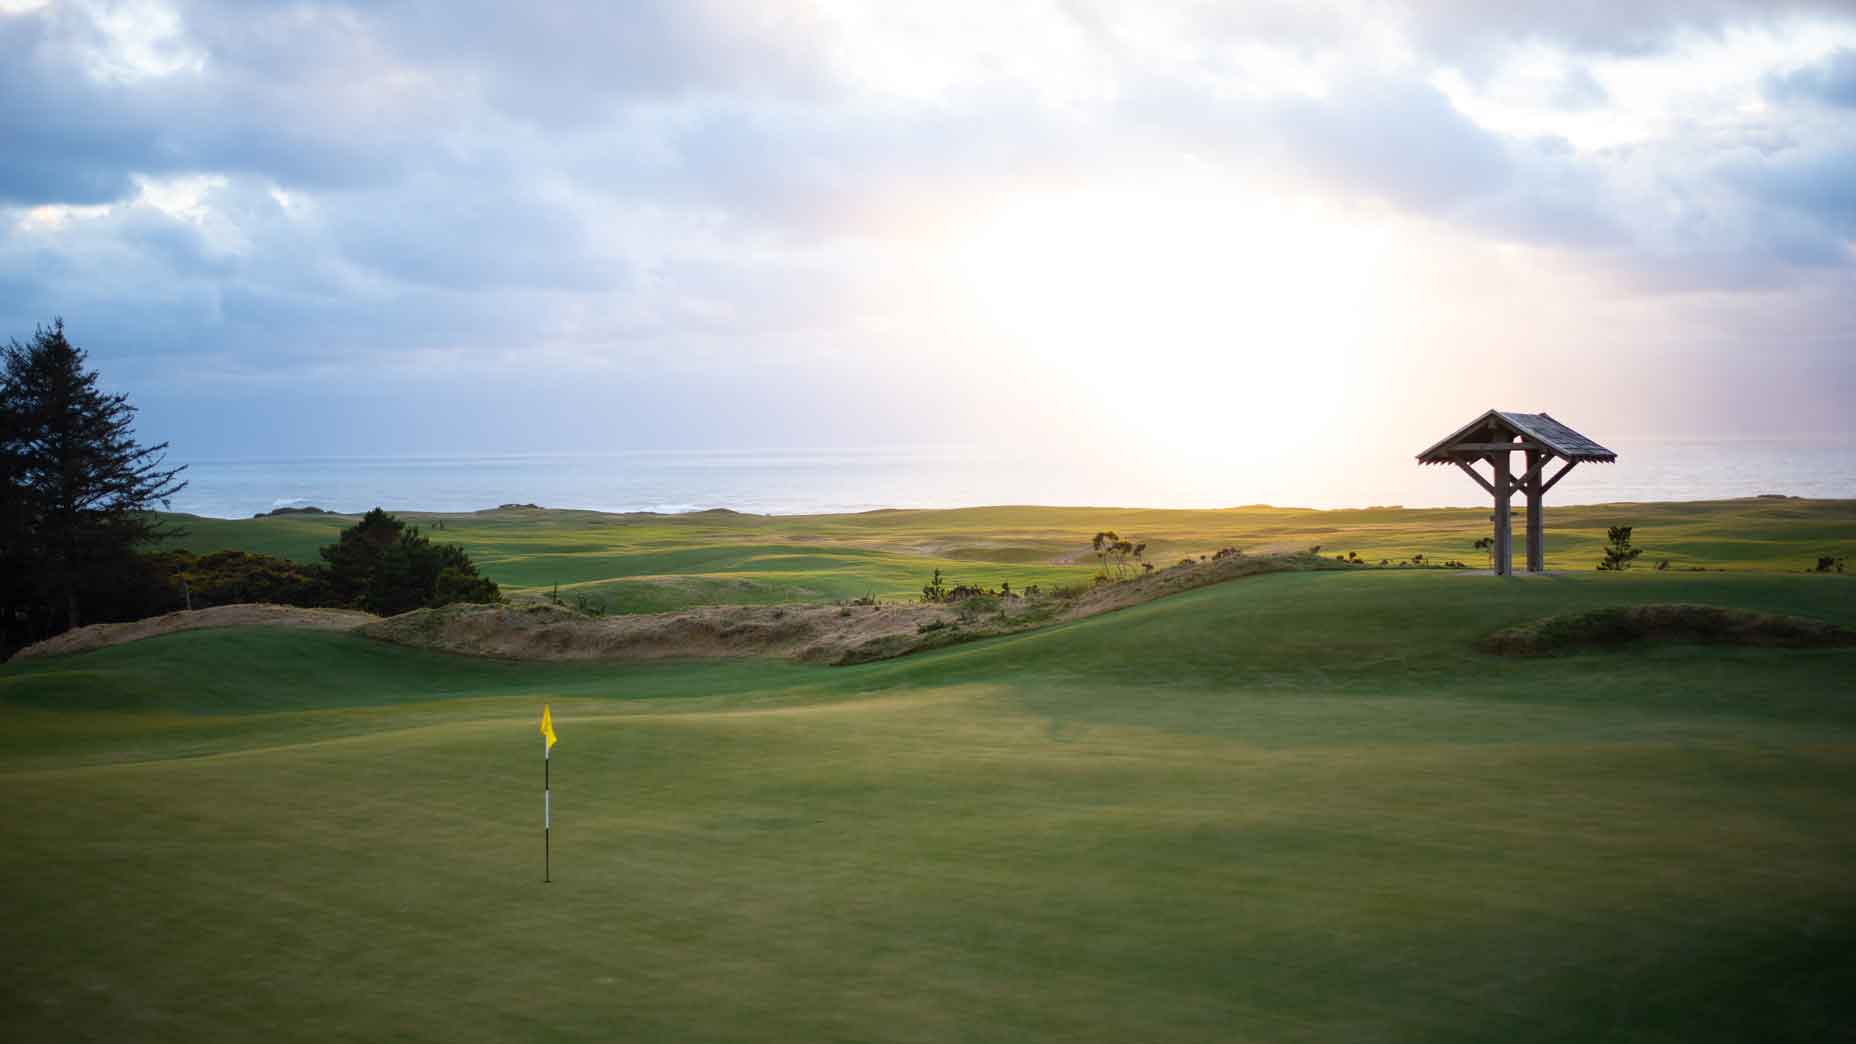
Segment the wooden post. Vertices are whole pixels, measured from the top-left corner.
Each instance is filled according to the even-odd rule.
[[[1527,504],[1526,541],[1526,570],[1530,573],[1540,573],[1544,571],[1544,536],[1543,477],[1542,472],[1544,465],[1539,451],[1529,451],[1527,455],[1528,469],[1525,487]]]
[[[1489,459],[1494,471],[1494,541],[1493,554],[1495,576],[1508,576],[1512,574],[1512,549],[1510,455],[1507,451],[1490,454]]]

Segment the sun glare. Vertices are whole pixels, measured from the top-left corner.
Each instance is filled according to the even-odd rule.
[[[1343,371],[1365,335],[1378,248],[1372,227],[1348,222],[1308,201],[1232,193],[1075,191],[1019,199],[998,210],[960,246],[956,263],[985,324],[1006,351],[1023,352],[1058,372],[1099,375],[1100,405],[1139,427],[1163,424],[1186,445],[1288,420],[1320,422],[1341,401],[1331,388],[1309,387],[1306,375]]]

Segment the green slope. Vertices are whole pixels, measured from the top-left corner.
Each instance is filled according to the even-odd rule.
[[[1481,633],[1551,612],[1650,601],[1696,601],[1856,622],[1856,581],[1831,576],[1632,575],[1503,582],[1446,574],[1338,572],[1257,577],[1047,631],[837,671],[765,662],[636,666],[506,664],[425,654],[314,632],[191,632],[54,661],[0,667],[0,872],[6,881],[0,1019],[22,1039],[793,1040],[1832,1040],[1856,1013],[1856,833],[1856,653],[1662,646],[1515,662],[1475,652]],[[539,884],[537,705],[555,703],[556,882]]]

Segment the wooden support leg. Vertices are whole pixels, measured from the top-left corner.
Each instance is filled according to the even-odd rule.
[[[1493,547],[1494,571],[1496,576],[1508,576],[1512,574],[1511,482],[1508,452],[1499,452],[1491,455],[1489,459],[1494,470],[1493,484],[1495,489]]]
[[[1526,570],[1530,573],[1544,572],[1544,523],[1542,467],[1539,452],[1531,451],[1527,454],[1529,467],[1525,487],[1527,501],[1526,544]]]

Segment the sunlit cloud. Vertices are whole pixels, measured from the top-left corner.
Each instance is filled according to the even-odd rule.
[[[1600,18],[1576,4],[1317,4],[559,5],[526,14],[491,3],[253,5],[148,2],[0,5],[0,93],[30,102],[0,108],[0,318],[16,335],[57,314],[123,385],[150,389],[151,418],[223,439],[192,418],[246,384],[298,388],[333,416],[359,416],[361,395],[443,395],[462,412],[494,410],[508,389],[575,408],[610,445],[686,445],[764,433],[790,445],[831,437],[922,442],[975,433],[1017,444],[1091,439],[1205,461],[1287,427],[1326,447],[1377,446],[1408,426],[1422,442],[1436,415],[1578,397],[1595,429],[1676,430],[1751,371],[1782,406],[1747,403],[1739,419],[1749,432],[1846,430],[1853,365],[1831,352],[1856,286],[1855,19],[1834,4],[1620,4]],[[457,439],[576,439],[578,428],[462,426]],[[278,429],[254,437],[297,448],[307,439]]]

